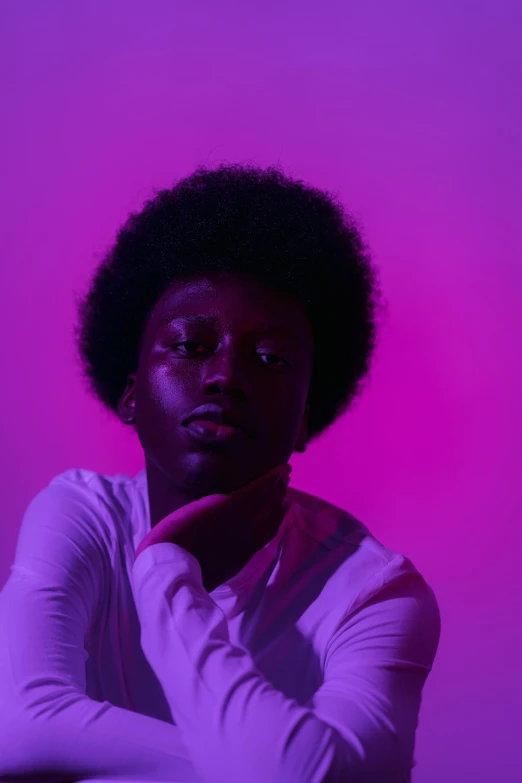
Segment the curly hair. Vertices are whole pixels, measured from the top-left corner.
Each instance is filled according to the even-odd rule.
[[[304,305],[313,332],[315,352],[309,392],[308,442],[328,428],[362,391],[376,345],[378,309],[383,309],[376,272],[354,220],[344,210],[337,197],[284,174],[280,167],[259,168],[253,165],[223,164],[213,169],[201,166],[169,189],[159,190],[138,213],[131,213],[117,235],[116,241],[95,271],[87,294],[77,301],[78,323],[75,327],[75,338],[83,375],[94,395],[114,414],[130,373],[137,369],[141,340],[149,313],[173,280],[215,271],[247,274],[294,297]]]

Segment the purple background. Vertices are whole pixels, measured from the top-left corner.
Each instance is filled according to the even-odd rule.
[[[415,783],[520,782],[521,693],[521,435],[522,363],[520,311],[522,284],[520,249],[522,154],[522,5],[518,2],[313,2],[309,1],[203,2],[2,0],[0,44],[2,91],[1,320],[2,548],[0,554],[0,586],[7,577],[23,512],[32,497],[57,473],[73,466],[133,474],[144,466],[138,442],[84,392],[73,348],[74,301],[129,210],[200,163],[235,161],[282,164],[286,171],[339,194],[346,206],[361,220],[378,266],[389,310],[368,388],[357,405],[305,453],[293,457],[293,485],[342,505],[366,523],[383,543],[409,556],[436,591],[442,612],[442,638],[434,669],[426,685],[417,738]]]

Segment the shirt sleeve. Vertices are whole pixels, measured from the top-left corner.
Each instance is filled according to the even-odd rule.
[[[88,656],[84,642],[86,631],[98,608],[109,566],[109,559],[100,530],[100,515],[82,489],[59,482],[52,482],[29,503],[21,525],[14,562],[8,579],[0,594],[0,780],[68,780],[124,777],[129,780],[140,779],[187,782],[199,781],[177,726],[90,698],[86,694],[85,662]]]
[[[307,705],[300,705],[274,688],[256,667],[246,650],[231,643],[225,616],[203,587],[199,562],[189,553],[175,543],[163,542],[144,548],[134,563],[136,601],[142,629],[142,647],[161,684],[198,772],[206,783],[350,783],[406,783],[409,779],[422,689],[433,662],[438,644],[440,620],[437,603],[431,590],[405,557],[397,556],[368,581],[329,641],[322,685]]]

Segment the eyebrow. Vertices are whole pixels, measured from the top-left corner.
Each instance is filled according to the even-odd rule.
[[[162,325],[166,326],[178,320],[182,320],[205,325],[216,325],[219,321],[219,316],[215,315],[204,315],[200,313],[190,312],[172,316],[164,321]],[[301,338],[291,329],[274,324],[266,323],[261,323],[254,330],[266,335],[277,335],[289,338],[301,343]]]

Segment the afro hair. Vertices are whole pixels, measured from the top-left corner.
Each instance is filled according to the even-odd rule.
[[[150,311],[174,279],[199,276],[207,271],[246,274],[295,298],[305,306],[314,337],[314,362],[309,391],[308,442],[328,428],[362,391],[376,345],[378,313],[383,307],[375,269],[354,220],[347,214],[335,196],[284,174],[280,167],[259,168],[253,165],[223,164],[215,168],[200,167],[169,189],[158,190],[139,212],[130,215],[117,235],[115,242],[94,273],[88,292],[77,302],[78,322],[75,328],[76,345],[85,380],[96,397],[114,414],[130,373],[136,371],[142,334]]]

